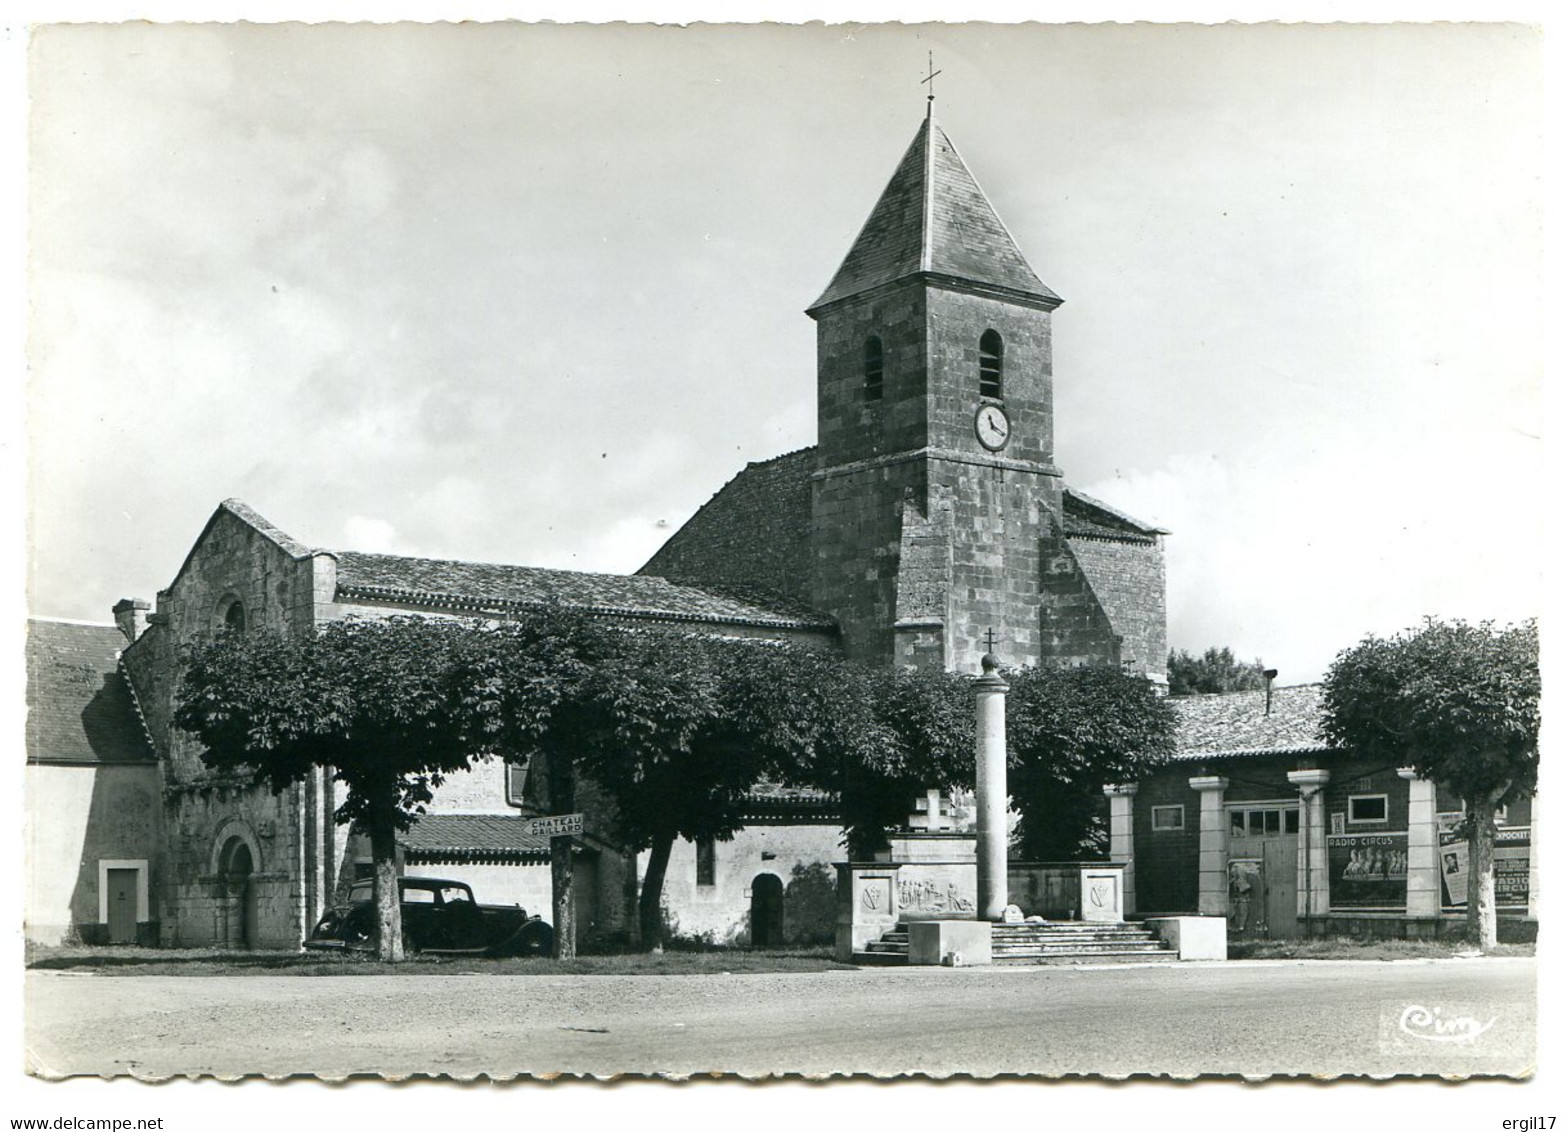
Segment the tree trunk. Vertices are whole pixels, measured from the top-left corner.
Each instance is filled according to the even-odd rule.
[[[383,800],[373,806],[369,820],[373,869],[373,894],[377,924],[377,952],[379,960],[392,963],[401,962],[405,957],[402,934],[399,884],[396,857],[396,840],[391,803]]]
[[[573,841],[572,837],[553,837],[551,841],[551,872],[554,939],[554,959],[571,959],[577,955],[575,926]],[[575,806],[575,772],[569,754],[552,750],[548,757],[548,779],[550,812],[557,815],[573,813]]]
[[[662,902],[662,890],[671,853],[674,836],[660,834],[652,843],[646,872],[643,879],[638,908],[640,942],[643,950],[650,951],[661,949],[663,941]]]
[[[1470,801],[1471,818],[1469,834],[1470,865],[1467,888],[1467,926],[1469,935],[1482,951],[1491,951],[1497,946],[1497,925],[1494,870],[1495,810],[1498,801],[1506,793],[1504,788]]]

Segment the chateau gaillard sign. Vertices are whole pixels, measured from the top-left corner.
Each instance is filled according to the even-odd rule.
[[[544,838],[579,835],[584,832],[584,818],[582,813],[540,817],[524,820],[522,833],[527,837]]]

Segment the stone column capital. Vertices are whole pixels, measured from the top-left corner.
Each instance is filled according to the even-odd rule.
[[[1192,789],[1202,792],[1214,791],[1219,792],[1224,791],[1229,786],[1229,780],[1223,776],[1197,776],[1189,778],[1189,784]]]
[[[1103,792],[1106,797],[1116,797],[1120,796],[1129,797],[1134,796],[1138,793],[1139,783],[1123,783],[1104,785]]]
[[[1321,769],[1289,771],[1286,775],[1288,781],[1299,789],[1302,795],[1309,797],[1322,789],[1328,782],[1331,776],[1329,771]]]

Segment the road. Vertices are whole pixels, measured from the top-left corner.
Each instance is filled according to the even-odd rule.
[[[661,976],[116,977],[29,971],[24,992],[29,1068],[42,1076],[126,1073],[153,1079],[177,1074],[473,1075],[702,1073],[1039,1074],[1527,1074],[1534,1063],[1535,961],[1531,957],[1403,962],[1257,962],[1108,968],[886,969],[779,975]],[[1485,1030],[1461,1041],[1469,1024]]]

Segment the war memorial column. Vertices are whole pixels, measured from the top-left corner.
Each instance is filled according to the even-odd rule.
[[[974,681],[976,700],[977,901],[978,920],[1001,922],[1008,902],[1007,867],[1008,833],[1008,796],[1006,774],[1005,700],[1009,687],[997,673],[999,663],[994,655],[986,653],[981,661],[983,674]]]

